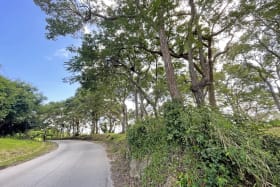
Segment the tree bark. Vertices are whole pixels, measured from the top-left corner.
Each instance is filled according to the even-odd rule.
[[[276,94],[272,85],[267,79],[262,76],[261,76],[266,84],[267,84],[268,87],[272,97],[276,106],[279,111],[280,111],[280,99],[278,95],[277,96],[277,92]]]
[[[138,90],[136,86],[134,94],[135,109],[135,118],[137,122],[139,119],[139,110],[138,105],[139,107],[138,102]]]
[[[92,123],[91,121],[92,125],[91,128],[91,134],[95,134],[95,129],[96,129],[95,125],[96,127],[95,120],[96,119],[92,119]]]
[[[188,24],[188,35],[187,44],[188,54],[189,70],[191,81],[191,90],[195,98],[196,103],[199,107],[200,106],[204,105],[204,96],[202,86],[199,81],[197,73],[195,69],[194,59],[193,52],[193,43],[192,41],[194,37],[193,31],[193,25],[195,21],[196,17],[196,13],[195,6],[193,0],[189,0],[189,3],[191,7],[191,19]],[[203,69],[204,64],[202,62],[201,65]],[[201,56],[201,52],[200,50],[200,54]],[[202,60],[201,57],[200,60]]]
[[[140,113],[141,121],[143,119],[146,114],[147,116],[147,111],[146,111],[144,103],[144,99],[141,93],[140,95]]]
[[[171,56],[169,50],[167,38],[164,28],[164,26],[162,25],[159,30],[160,46],[161,51],[162,53],[162,57],[164,62],[165,70],[166,74],[167,84],[172,100],[181,100],[181,96],[177,86],[174,70],[173,64],[172,63]]]
[[[114,119],[113,121],[112,117],[109,117],[109,133],[114,133]]]
[[[123,100],[122,107],[122,120],[121,125],[122,123],[122,128],[121,133],[125,133],[126,131],[128,117],[127,116],[127,108],[125,102],[125,100]]]
[[[217,107],[215,94],[214,77],[214,63],[212,59],[212,48],[211,50],[212,44],[212,40],[210,37],[208,40],[208,55],[209,71],[209,87],[208,92],[209,102],[210,106],[215,107],[213,108]]]
[[[95,133],[98,134],[99,133],[98,122],[98,118],[96,114],[95,125]]]
[[[75,136],[81,135],[80,134],[80,123],[79,119],[76,119],[75,122],[76,127],[76,131]]]
[[[208,60],[205,54],[203,47],[203,43],[206,38],[202,36],[202,31],[199,24],[199,16],[197,13],[194,1],[193,0],[189,0],[189,4],[191,8],[191,18],[188,24],[188,35],[187,44],[188,53],[189,71],[191,79],[191,89],[195,98],[195,100],[198,106],[201,106],[205,104],[205,96],[204,92],[205,88],[209,87],[208,92],[209,90],[209,98],[211,105],[216,105],[213,80],[214,80],[213,73],[212,53],[211,48],[211,38],[208,38]],[[194,58],[193,47],[198,48],[198,58]],[[201,67],[198,71],[197,65],[195,64],[194,59],[198,60]],[[193,42],[194,38],[197,40],[198,44]],[[198,75],[198,72],[202,75],[200,79]],[[211,73],[212,75],[212,85],[211,82]],[[197,38],[194,37],[197,36]]]

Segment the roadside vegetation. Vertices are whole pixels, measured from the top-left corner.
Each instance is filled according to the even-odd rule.
[[[42,142],[43,140],[43,134],[37,134],[36,137],[32,135],[34,128],[41,129],[42,127],[42,123],[39,118],[38,115],[41,105],[42,100],[43,102],[44,97],[39,93],[37,89],[30,85],[24,82],[20,81],[16,81],[10,80],[0,75],[0,147],[0,168],[3,168],[20,163],[24,161],[29,160],[47,152],[48,152],[56,147],[55,144]]]
[[[280,124],[279,126],[275,126],[267,127],[265,129],[265,133],[276,137],[280,137]]]
[[[55,39],[61,36],[70,35],[81,36],[81,45],[67,48],[73,55],[65,64],[66,69],[72,74],[64,80],[70,83],[78,82],[80,87],[74,96],[63,101],[41,104],[42,98],[32,86],[16,81],[11,81],[1,76],[0,81],[0,102],[4,108],[0,112],[0,136],[14,136],[18,133],[23,133],[36,140],[59,138],[76,138],[88,140],[97,140],[106,142],[115,167],[120,171],[115,180],[126,178],[120,186],[176,186],[185,187],[210,186],[280,186],[280,142],[279,137],[280,115],[280,57],[279,0],[233,1],[207,0],[167,0],[137,1],[127,0],[106,2],[96,1],[61,0],[57,1],[33,0],[46,14],[47,30],[47,39]],[[123,134],[114,136],[114,132]]]
[[[0,138],[0,169],[26,161],[32,159],[50,151],[56,148],[56,145],[53,143],[45,142],[41,142],[29,140],[16,139],[8,138]]]
[[[248,121],[236,122],[218,112],[212,111],[207,108],[182,107],[179,103],[166,103],[164,110],[164,114],[162,119],[148,119],[143,122],[137,124],[128,130],[128,144],[132,158],[144,161],[150,163],[142,171],[140,186],[163,186],[170,181],[175,186],[276,186],[280,186],[280,152],[279,148],[280,144],[280,138],[267,135],[259,131],[257,126]]]
[[[279,138],[276,131],[278,127],[271,128],[272,121],[279,125],[280,99],[280,85],[279,46],[280,42],[279,21],[279,0],[231,1],[180,0],[176,1],[168,0],[138,1],[127,0],[106,2],[96,1],[78,1],[66,0],[56,1],[34,0],[36,4],[47,14],[47,39],[55,39],[61,36],[81,34],[82,42],[81,46],[72,46],[67,49],[73,53],[73,57],[65,63],[67,69],[72,75],[64,80],[71,82],[78,82],[81,86],[77,91],[75,96],[64,101],[49,104],[52,123],[62,135],[66,132],[70,136],[79,136],[84,128],[88,128],[93,137],[98,137],[100,133],[113,133],[117,128],[119,132],[126,133],[126,146],[125,157],[128,161],[130,180],[129,186],[279,186]]]

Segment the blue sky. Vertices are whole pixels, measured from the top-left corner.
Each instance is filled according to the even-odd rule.
[[[0,74],[12,80],[21,80],[31,84],[39,89],[41,93],[48,98],[48,101],[60,101],[74,95],[75,91],[78,86],[77,84],[71,85],[67,83],[63,83],[62,79],[71,75],[64,69],[64,62],[68,60],[70,55],[64,48],[73,44],[78,44],[78,40],[70,37],[63,37],[59,38],[55,41],[47,40],[45,36],[46,30],[45,14],[33,2],[33,0],[15,0],[11,1],[7,0],[0,0],[0,65],[1,63]]]

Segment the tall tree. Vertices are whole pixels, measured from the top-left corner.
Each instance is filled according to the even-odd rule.
[[[279,49],[280,41],[280,24],[279,9],[280,5],[279,1],[266,1],[258,0],[253,2],[248,1],[244,1],[243,7],[247,7],[250,16],[244,25],[244,27],[247,31],[235,45],[234,50],[231,51],[230,58],[234,60],[235,63],[242,63],[246,67],[257,73],[260,79],[260,82],[264,83],[266,91],[270,93],[279,112],[280,110],[280,54],[280,47]]]
[[[0,134],[3,135],[10,134],[16,132],[23,132],[32,126],[38,125],[36,118],[36,114],[38,110],[40,105],[44,98],[41,94],[38,93],[36,88],[26,83],[18,81],[12,81],[0,76],[0,102],[1,106],[0,117]]]
[[[235,49],[232,43],[240,38],[240,33],[244,33],[245,29],[251,28],[253,32],[247,32],[248,36],[243,37],[243,41],[254,39],[259,45],[258,50],[266,53],[266,65],[262,62],[262,67],[252,64],[262,77],[274,99],[276,106],[278,101],[277,80],[279,73],[278,56],[278,49],[273,41],[279,39],[279,32],[277,32],[277,9],[278,5],[277,1],[233,1],[229,0],[223,1],[218,0],[210,1],[199,0],[177,1],[143,1],[123,0],[115,4],[97,3],[100,1],[85,1],[67,0],[55,1],[33,0],[48,14],[47,23],[48,37],[52,39],[59,35],[73,34],[82,29],[87,23],[96,28],[91,39],[94,44],[83,52],[92,53],[88,61],[92,63],[93,59],[104,67],[108,67],[116,74],[121,74],[129,80],[136,88],[135,101],[138,101],[140,94],[154,109],[156,114],[157,104],[151,95],[150,90],[143,87],[142,82],[137,82],[137,77],[143,77],[149,73],[153,76],[158,62],[164,64],[166,80],[166,86],[172,99],[187,98],[187,94],[180,92],[182,86],[177,83],[182,80],[182,72],[185,72],[186,86],[190,86],[195,102],[198,106],[208,104],[214,107],[218,105],[216,97],[215,84],[215,67],[220,68],[222,64],[230,62],[220,57]],[[82,64],[80,72],[83,77],[93,78],[87,67],[92,65]],[[175,67],[177,61],[184,65],[177,71]],[[271,75],[270,65],[276,68]],[[255,38],[259,35],[263,38]],[[254,26],[258,28],[254,30]]]

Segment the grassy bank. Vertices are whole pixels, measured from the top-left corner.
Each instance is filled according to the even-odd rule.
[[[6,138],[0,138],[0,169],[26,161],[31,159],[48,152],[56,148],[56,145],[52,143],[37,142],[29,140],[21,140]]]
[[[270,136],[269,133],[265,134],[258,130],[257,126],[249,121],[237,121],[216,111],[212,111],[207,108],[200,108],[184,107],[176,103],[167,103],[164,108],[162,117],[147,119],[132,126],[127,132],[127,143],[129,148],[130,156],[139,162],[140,167],[140,180],[138,186],[177,186],[182,187],[205,186],[280,186],[279,176],[280,170],[280,154],[279,150],[280,140],[277,136]],[[269,131],[276,135],[278,128],[275,127]]]
[[[272,127],[266,130],[267,135],[268,134],[278,137],[280,137],[280,127]]]

